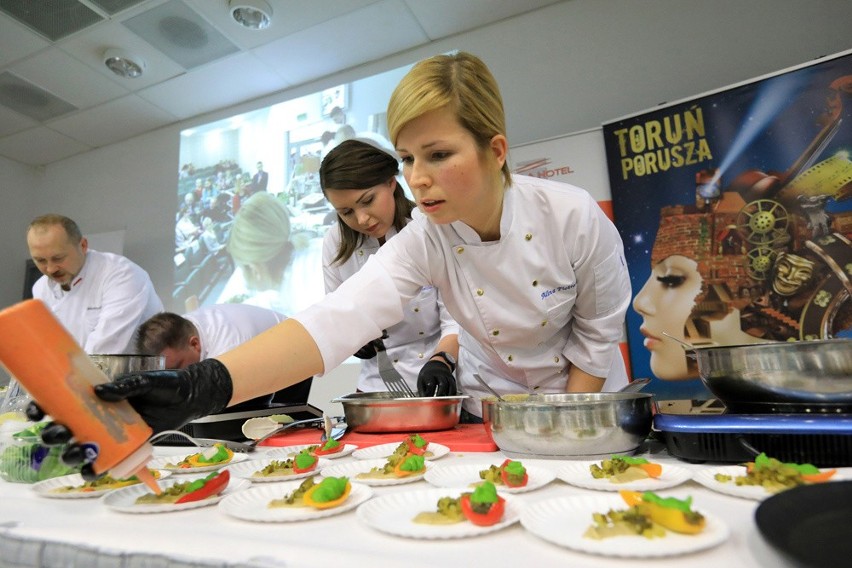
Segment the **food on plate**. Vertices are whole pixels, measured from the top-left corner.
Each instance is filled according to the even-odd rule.
[[[406,477],[422,473],[426,470],[425,460],[423,456],[412,454],[401,456],[395,453],[386,459],[386,463],[381,467],[373,467],[367,472],[359,473],[356,477],[360,479],[392,479]]]
[[[733,482],[738,486],[760,486],[770,493],[776,493],[796,486],[824,482],[830,480],[834,475],[837,469],[821,470],[811,464],[784,463],[774,458],[768,457],[764,452],[756,457],[754,462],[746,462],[746,476],[733,476],[721,474],[717,474],[713,477],[721,483]]]
[[[217,443],[212,446],[200,452],[186,456],[185,458],[175,464],[171,463],[167,464],[167,467],[176,468],[187,469],[217,465],[223,465],[229,463],[233,458],[234,452],[223,444]]]
[[[402,442],[401,447],[405,447],[406,449],[405,453],[409,453],[426,457],[430,457],[432,452],[427,452],[429,442],[423,438],[418,434],[413,434],[406,437]]]
[[[419,524],[442,525],[453,524],[468,521],[479,526],[491,526],[501,521],[505,511],[505,499],[497,495],[496,487],[491,481],[485,481],[472,492],[462,493],[458,498],[446,496],[439,498],[436,510],[420,512],[411,520],[415,523]]]
[[[72,493],[86,493],[103,492],[141,483],[141,481],[136,475],[126,478],[120,479],[114,478],[108,474],[91,481],[86,481],[80,485],[71,485],[56,487],[49,492],[54,493],[59,493],[63,494]],[[159,479],[161,476],[159,471],[149,469],[149,471],[155,479]]]
[[[275,499],[269,502],[268,508],[294,508],[307,506],[303,501],[303,497],[306,492],[316,485],[315,477],[313,476],[304,480],[297,489],[286,495],[280,499]]]
[[[307,448],[307,450],[315,455],[320,456],[338,453],[344,449],[345,445],[334,439],[329,439],[321,445],[312,445]]]
[[[312,454],[306,449],[299,453],[293,459],[279,460],[273,460],[263,468],[252,473],[251,477],[258,478],[283,477],[310,472],[316,469],[319,460],[316,456]]]
[[[487,469],[479,472],[480,479],[499,485],[504,485],[511,488],[517,488],[526,486],[529,478],[526,468],[520,461],[506,459],[500,466],[492,465]]]
[[[592,477],[596,479],[608,479],[613,483],[624,483],[651,478],[658,478],[663,473],[661,464],[651,462],[644,458],[618,455],[614,455],[608,459],[604,459],[598,464],[591,464],[589,467]]]
[[[176,483],[163,490],[161,494],[146,493],[136,499],[135,504],[180,504],[199,501],[217,496],[225,490],[230,480],[230,473],[227,469],[219,472],[215,472],[203,478],[188,482]]]
[[[302,497],[302,500],[305,505],[318,509],[328,509],[341,505],[349,497],[352,488],[348,478],[344,477],[327,477],[306,491]]]
[[[694,535],[703,531],[706,525],[706,517],[691,509],[692,497],[683,500],[672,497],[661,497],[652,492],[640,492],[621,490],[620,495],[630,508],[622,510],[611,510],[606,513],[593,513],[593,523],[584,534],[584,537],[598,540],[618,536],[641,536],[648,539],[665,537],[667,531],[688,535]]]
[[[493,483],[486,481],[474,489],[473,493],[466,493],[461,495],[460,504],[462,512],[466,519],[477,526],[491,526],[501,521],[505,511],[505,499],[497,494],[496,487]]]

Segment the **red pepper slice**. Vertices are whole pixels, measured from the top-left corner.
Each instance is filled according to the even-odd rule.
[[[408,447],[408,452],[417,455],[424,455],[428,447],[428,441],[421,447],[417,446],[414,441],[414,436],[408,436],[405,440],[405,442]]]
[[[228,470],[223,470],[213,477],[207,480],[203,486],[196,490],[182,496],[175,501],[176,504],[180,504],[202,500],[220,493],[226,489],[230,479],[230,474]]]
[[[304,468],[299,468],[297,461],[297,456],[293,458],[293,469],[294,473],[299,474],[309,472],[315,470],[318,464],[318,458],[314,455],[307,454],[313,458],[313,462],[308,466]]]
[[[519,483],[516,483],[505,469],[507,464],[512,460],[507,459],[501,464],[500,469],[501,479],[504,485],[508,487],[523,487],[527,485],[528,481],[528,474],[526,470],[522,479]]]
[[[470,495],[462,495],[460,500],[461,510],[465,517],[473,524],[479,526],[490,526],[499,522],[503,518],[505,507],[505,498],[498,496],[498,502],[492,504],[486,513],[480,513],[474,510],[473,505],[470,500]]]
[[[336,453],[340,452],[344,449],[345,445],[340,443],[337,445],[328,449],[323,449],[324,446],[318,446],[314,451],[313,449],[313,454],[317,456],[323,455],[327,455]]]

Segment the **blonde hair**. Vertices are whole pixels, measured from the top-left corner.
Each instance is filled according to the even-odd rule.
[[[241,207],[235,217],[228,240],[227,249],[236,264],[241,266],[264,267],[263,274],[274,280],[279,279],[289,261],[292,248],[290,241],[290,221],[287,209],[275,196],[266,192],[260,192],[251,196]],[[265,282],[257,284],[271,286],[272,282]]]
[[[495,135],[505,135],[506,131],[503,103],[498,84],[488,68],[478,57],[466,52],[457,52],[449,55],[439,55],[420,61],[404,76],[391,95],[387,112],[388,129],[392,142],[396,145],[399,134],[403,127],[411,121],[429,112],[446,108],[453,112],[461,126],[472,134],[481,150],[487,148]],[[507,160],[501,170],[506,188],[511,184],[511,172]]]

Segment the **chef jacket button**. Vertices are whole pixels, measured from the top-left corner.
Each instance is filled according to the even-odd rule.
[[[554,358],[554,363],[559,363],[559,358],[560,357],[556,356]]]
[[[417,333],[422,336],[423,335],[425,334],[423,333],[425,332],[421,331]]]
[[[419,360],[420,359],[424,358],[424,354],[423,353],[419,353],[418,356]]]
[[[464,247],[460,246],[456,248],[456,253],[459,254],[463,253],[464,251]]]
[[[362,250],[358,250],[358,254],[359,256],[363,256],[364,255],[364,251]]]
[[[420,307],[416,307],[412,310],[416,313],[420,311],[419,308]]]
[[[533,280],[532,282],[532,286],[536,287],[537,285],[538,287],[538,280]]]
[[[498,336],[500,333],[500,331],[498,330],[494,330],[491,332],[493,336]]]
[[[526,233],[524,238],[525,238],[526,241],[530,241],[532,238],[532,234],[530,233]]]
[[[541,326],[543,327],[547,325],[548,324],[548,320],[544,320],[541,322]]]
[[[540,389],[540,385],[537,385],[533,387],[533,390],[538,390]]]
[[[483,296],[484,294],[484,290],[480,288],[479,287],[476,291],[476,294],[479,296]]]
[[[396,357],[393,361],[394,364],[398,364],[399,363],[399,359],[397,358]],[[422,353],[421,356],[422,358]]]
[[[514,361],[513,360],[513,355],[508,355],[507,360],[510,362]]]

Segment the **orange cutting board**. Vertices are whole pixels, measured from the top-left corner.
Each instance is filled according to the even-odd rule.
[[[428,441],[438,443],[448,447],[451,451],[462,452],[490,452],[499,451],[497,446],[481,424],[459,424],[454,429],[432,432],[417,432]],[[401,442],[407,434],[403,433],[370,433],[348,432],[340,441],[364,448],[381,444]],[[284,446],[308,444],[319,444],[320,431],[316,429],[305,429],[294,432],[288,431],[264,441],[261,446]]]

